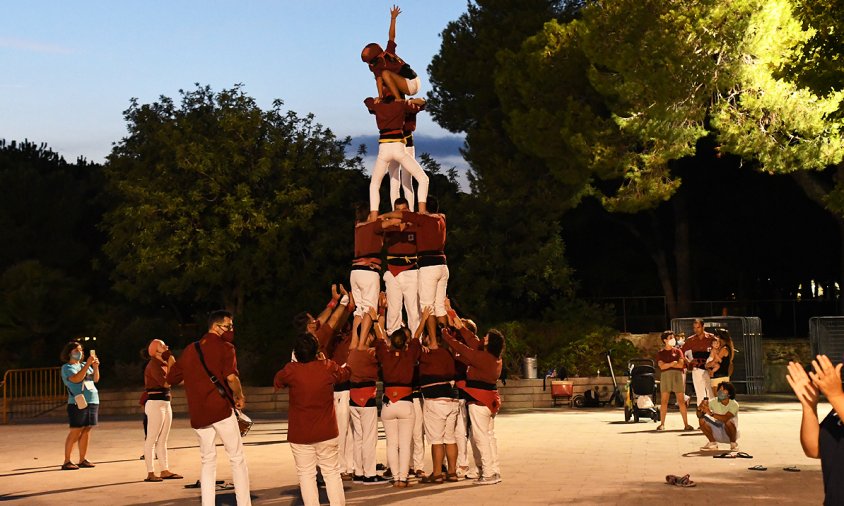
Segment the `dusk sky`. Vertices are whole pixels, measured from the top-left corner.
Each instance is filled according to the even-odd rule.
[[[374,121],[362,104],[363,98],[376,93],[374,79],[358,55],[367,42],[386,44],[390,17],[389,10],[394,2],[331,0],[228,1],[201,0],[89,1],[32,0],[4,3],[0,27],[0,139],[43,142],[72,162],[78,155],[101,163],[113,144],[127,133],[122,113],[133,96],[148,104],[162,95],[178,98],[178,89],[192,89],[197,82],[218,91],[240,82],[262,108],[269,108],[276,97],[284,101],[284,108],[302,115],[313,113],[318,121],[342,137],[376,134]],[[439,49],[441,31],[466,10],[466,2],[458,0],[415,0],[399,4],[402,10],[397,23],[397,53],[419,73],[422,81],[421,97],[430,89],[426,68]],[[463,141],[435,125],[425,113],[418,119],[417,152],[431,152],[446,167],[464,164],[456,151]]]

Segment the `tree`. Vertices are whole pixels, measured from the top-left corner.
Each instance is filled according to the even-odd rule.
[[[652,208],[676,195],[681,183],[673,168],[696,152],[700,140],[712,137],[720,149],[742,156],[766,172],[781,173],[821,168],[842,159],[841,124],[833,115],[841,101],[841,94],[819,95],[801,86],[783,72],[811,34],[795,20],[789,0],[769,2],[747,0],[738,2],[646,1],[592,2],[580,10],[580,18],[563,24],[553,20],[516,50],[503,51],[495,81],[506,113],[508,133],[520,150],[544,160],[558,186],[573,192],[583,183],[583,194],[597,195],[609,210],[629,213]],[[689,233],[683,230],[682,200],[675,199],[678,246]],[[678,267],[688,263],[680,247],[675,261]],[[689,295],[687,288],[677,294],[680,302]]]
[[[312,115],[301,118],[293,112],[283,112],[281,100],[264,112],[238,85],[218,93],[199,85],[192,91],[180,91],[180,104],[163,95],[156,103],[141,105],[135,99],[124,113],[129,134],[117,143],[109,156],[106,173],[115,204],[105,217],[104,227],[109,237],[104,249],[115,265],[114,276],[115,288],[140,301],[158,294],[190,300],[212,300],[240,314],[248,297],[276,293],[281,282],[292,291],[309,282],[308,275],[321,270],[320,259],[343,256],[343,248],[310,243],[319,236],[310,229],[324,207],[344,207],[336,200],[347,190],[346,185],[363,187],[361,172],[358,159],[346,159],[344,151],[350,140],[338,140],[331,131],[314,122]],[[346,215],[322,220],[319,237],[348,220]],[[330,279],[330,272],[317,279]]]

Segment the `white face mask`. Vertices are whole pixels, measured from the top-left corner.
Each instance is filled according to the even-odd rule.
[[[668,341],[669,346],[674,347],[676,346],[676,339],[672,337]]]

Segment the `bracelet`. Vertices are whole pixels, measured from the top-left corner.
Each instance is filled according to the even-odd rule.
[[[327,308],[333,308],[337,305],[337,301],[333,299],[327,304]]]

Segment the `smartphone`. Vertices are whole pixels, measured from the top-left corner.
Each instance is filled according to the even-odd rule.
[[[96,357],[96,351],[94,349],[90,349],[92,350],[89,350],[90,356],[97,358]]]

